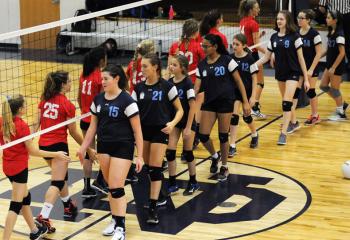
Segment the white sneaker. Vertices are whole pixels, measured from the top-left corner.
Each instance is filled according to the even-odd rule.
[[[105,236],[112,236],[115,232],[115,225],[116,223],[114,219],[112,217],[110,224],[103,230],[102,234]]]
[[[332,115],[327,118],[331,121],[342,121],[346,120],[346,116],[345,113],[340,113],[336,111],[333,115]]]
[[[122,229],[124,228],[118,227],[115,230],[115,232],[113,236],[112,240],[123,240],[127,239],[125,237],[125,231]]]
[[[260,112],[260,110],[255,111],[251,110],[251,115],[257,119],[255,120],[264,120],[268,117],[266,115]]]

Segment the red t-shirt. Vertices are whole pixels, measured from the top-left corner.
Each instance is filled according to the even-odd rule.
[[[255,19],[255,18],[251,16],[247,16],[247,17],[242,18],[240,22],[240,27],[241,33],[243,33],[247,38],[247,46],[249,47],[254,45],[253,37],[253,33],[259,32],[259,25]],[[257,53],[257,49],[254,48],[252,51]]]
[[[205,58],[205,54],[199,42],[195,39],[191,39],[186,50],[186,43],[184,42],[176,42],[172,44],[169,51],[169,55],[172,56],[179,54],[183,55],[187,57],[189,62],[189,72],[196,70],[198,64],[201,60]],[[195,73],[191,75],[192,82],[194,83],[196,79],[196,75]]]
[[[58,124],[67,120],[68,119],[75,117],[75,106],[69,101],[65,95],[61,94],[57,94],[57,95],[47,101],[41,101],[38,107],[40,111],[40,124],[42,130]],[[68,126],[67,125],[57,129],[41,135],[39,139],[39,146],[47,146],[62,142],[67,144],[67,130]]]
[[[129,91],[131,94],[133,90],[136,85],[137,84],[141,82],[146,80],[147,79],[143,76],[141,68],[141,62],[142,58],[138,58],[140,59],[137,59],[136,71],[133,72],[133,67],[134,61],[132,60],[129,64],[126,71],[128,76],[129,76],[130,87]]]
[[[220,36],[221,40],[222,38],[223,43],[227,50],[228,48],[228,44],[227,37],[216,28],[214,27],[215,28],[211,28],[208,34],[212,34]],[[197,41],[201,43],[203,40],[202,36],[198,35]]]
[[[95,96],[99,94],[101,92],[102,84],[102,80],[100,68],[95,70],[88,76],[86,77],[80,76],[80,83],[81,97],[81,108],[82,114],[84,114],[90,112],[90,107],[93,101]],[[91,116],[85,118],[81,120],[87,123],[90,123],[91,119]]]
[[[16,175],[21,172],[28,167],[28,163],[29,155],[24,142],[22,142],[11,147],[3,150],[3,172],[8,176],[12,176]],[[27,123],[20,118],[16,116],[13,120],[15,125],[16,132],[16,136],[11,136],[11,141],[13,141],[29,135],[30,135],[30,130]],[[5,144],[3,137],[3,132],[1,129],[0,134],[0,140],[1,146]],[[0,126],[2,126],[2,120],[0,117]]]

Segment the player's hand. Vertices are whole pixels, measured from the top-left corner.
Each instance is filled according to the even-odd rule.
[[[55,159],[56,158],[63,161],[70,162],[71,160],[67,153],[62,151],[60,151],[56,152],[57,157],[56,155]]]
[[[275,68],[275,58],[274,54],[272,54],[270,60],[270,66],[273,68]]]
[[[256,97],[255,96],[251,96],[251,98],[249,100],[250,107],[253,107],[255,105],[256,101]]]
[[[330,68],[328,71],[331,76],[333,76],[335,72],[335,69],[334,68]]]
[[[310,84],[308,80],[306,80],[308,79],[304,80],[304,86],[305,92],[308,92],[310,88]]]
[[[141,171],[144,164],[144,161],[142,157],[136,157],[135,163],[136,167],[135,169],[138,174],[140,171]]]
[[[169,122],[165,125],[167,126],[160,130],[163,132],[167,134],[170,134],[172,131],[174,127],[173,123],[171,122]]]
[[[81,147],[80,147],[77,152],[76,155],[79,159],[81,164],[82,165],[83,165],[86,153],[86,150]]]
[[[96,151],[94,149],[90,148],[89,149],[88,147],[87,152],[89,156],[90,162],[91,160],[93,164],[95,164],[97,160],[96,153]]]
[[[183,131],[183,138],[186,139],[190,138],[192,133],[191,127],[186,127]]]
[[[313,71],[309,69],[307,72],[308,79],[310,80],[312,77],[314,71]]]
[[[243,112],[245,116],[249,116],[251,113],[251,108],[248,102],[244,102],[246,103],[243,103]]]

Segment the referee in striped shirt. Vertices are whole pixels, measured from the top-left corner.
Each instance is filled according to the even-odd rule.
[[[339,11],[343,16],[343,27],[345,39],[345,47],[347,59],[348,60],[347,64],[347,68],[350,69],[350,23],[349,25],[350,19],[350,0],[320,0],[319,3],[319,8],[322,13],[326,13],[326,9],[328,9],[332,11]]]

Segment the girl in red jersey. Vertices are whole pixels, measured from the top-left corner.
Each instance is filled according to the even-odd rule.
[[[134,58],[133,59],[129,64],[126,71],[127,78],[129,79],[129,91],[131,94],[136,84],[140,82],[144,81],[147,79],[142,75],[141,66],[141,61],[143,56],[149,53],[155,53],[155,46],[154,41],[150,39],[147,39],[142,41],[138,44],[134,54]]]
[[[34,222],[30,206],[31,200],[31,195],[27,188],[28,172],[28,163],[29,155],[41,157],[54,157],[63,162],[69,162],[69,157],[63,152],[49,152],[40,150],[35,147],[32,140],[28,140],[26,141],[0,151],[0,155],[3,159],[3,169],[4,173],[8,178],[12,185],[12,195],[8,214],[6,220],[3,235],[3,240],[7,240],[11,238],[11,235],[18,216],[21,212],[31,232],[30,235],[30,239],[38,239],[45,235],[48,230],[46,226],[41,226],[37,227]],[[0,118],[0,144],[3,145],[7,143],[24,137],[30,135],[30,131],[27,123],[23,121],[21,117],[26,112],[24,96],[19,95],[11,98],[9,96],[2,104],[2,118]]]
[[[43,93],[38,107],[39,109],[39,122],[41,129],[45,129],[54,126],[71,118],[75,117],[75,107],[64,94],[69,92],[71,87],[71,81],[69,78],[68,72],[62,71],[55,71],[57,72],[52,72],[47,75]],[[39,224],[48,226],[48,233],[53,233],[56,229],[52,227],[49,218],[50,213],[57,198],[60,194],[64,207],[64,217],[70,218],[77,213],[77,205],[70,199],[67,182],[68,178],[68,163],[55,158],[45,158],[51,169],[51,185],[47,191],[45,197],[45,202],[40,214],[36,219]],[[67,141],[67,128],[70,134],[79,145],[82,143],[83,139],[81,135],[77,130],[75,121],[67,126],[62,127],[44,134],[40,136],[39,143],[39,148],[48,151],[63,151],[69,153]],[[89,157],[94,156],[94,152],[90,150],[88,151]]]
[[[249,47],[260,43],[260,39],[264,34],[264,32],[259,32],[259,25],[255,18],[259,15],[260,11],[259,3],[255,0],[241,0],[239,7],[239,16],[241,17],[240,26],[241,33],[243,33],[247,38],[247,46]],[[252,108],[253,117],[254,115],[258,119],[265,119],[266,115],[261,113],[259,101],[261,96],[262,91],[264,87],[264,79],[263,66],[260,66],[257,75],[258,87],[256,91],[256,100],[255,104]],[[252,49],[252,54],[256,61],[260,60],[258,52],[265,53],[265,49],[260,46],[255,47],[257,48]]]
[[[183,26],[182,33],[180,41],[173,43],[169,51],[168,66],[170,66],[170,62],[173,57],[179,54],[187,57],[189,62],[189,72],[195,71],[199,62],[205,58],[205,54],[200,44],[197,40],[199,33],[199,28],[198,23],[195,19],[186,20]],[[200,110],[198,110],[195,116],[197,124],[196,127],[196,137],[194,143],[195,148],[199,143],[198,132],[199,128],[200,114]],[[196,82],[196,76],[194,72],[190,77],[193,84]],[[203,95],[204,94],[200,94],[202,97],[197,97],[200,106],[203,101]],[[181,158],[184,161],[186,161],[182,153]]]
[[[83,66],[83,71],[80,77],[79,85],[78,98],[78,103],[82,114],[90,113],[90,107],[94,97],[100,93],[102,89],[101,73],[100,69],[104,67],[107,61],[107,56],[106,51],[103,47],[92,48],[84,57]],[[92,172],[92,167],[93,161],[88,157],[90,156],[85,156],[83,165],[84,173],[84,189],[82,193],[83,198],[95,197],[96,193],[94,189],[91,188],[90,181],[91,176]],[[102,174],[100,170],[93,184],[94,188],[105,193],[106,183],[104,182]],[[81,119],[80,123],[80,127],[84,137],[90,125],[91,116]],[[91,148],[95,148],[95,141],[92,141]]]
[[[206,14],[201,21],[199,30],[200,34],[198,41],[202,42],[202,37],[203,37],[208,34],[212,34],[220,36],[226,49],[228,49],[228,43],[227,39],[225,35],[219,31],[219,28],[223,22],[223,14],[221,13],[216,9],[214,9]]]

